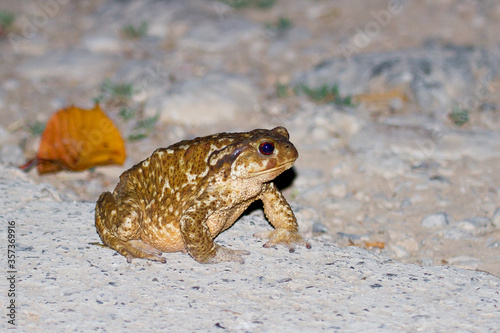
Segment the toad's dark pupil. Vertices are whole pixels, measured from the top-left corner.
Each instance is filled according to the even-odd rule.
[[[275,148],[273,143],[267,142],[263,142],[265,143],[260,144],[259,149],[260,153],[261,153],[264,155],[269,155],[273,153],[274,149]]]

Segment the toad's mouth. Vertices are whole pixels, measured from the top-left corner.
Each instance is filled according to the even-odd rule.
[[[273,168],[260,171],[256,172],[249,172],[249,176],[252,177],[260,176],[261,175],[271,173],[278,171],[282,172],[292,167],[295,161],[291,161],[291,162],[284,163],[280,165]]]

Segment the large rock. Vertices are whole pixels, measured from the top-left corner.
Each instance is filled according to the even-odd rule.
[[[59,79],[63,81],[88,85],[95,85],[101,83],[103,77],[113,72],[114,64],[114,60],[111,56],[95,54],[86,50],[78,49],[70,50],[59,50],[47,53],[42,56],[30,58],[22,62],[17,68],[17,73],[22,77],[33,80],[41,80],[49,78],[55,79]]]
[[[181,47],[191,48],[207,52],[220,52],[239,44],[247,44],[252,41],[258,40],[264,36],[264,32],[261,26],[250,22],[242,18],[235,18],[229,17],[217,21],[211,20],[205,20],[193,26],[179,42]]]
[[[300,149],[309,149],[332,150],[344,147],[349,141],[353,137],[360,131],[367,121],[363,114],[354,109],[342,110],[337,109],[334,105],[329,104],[325,105],[311,105],[306,106],[291,119],[287,122],[287,127],[294,136],[293,141]]]
[[[455,106],[472,111],[476,110],[485,96],[491,93],[490,84],[498,73],[498,56],[479,48],[454,46],[440,46],[432,43],[422,48],[371,54],[359,54],[348,57],[339,57],[327,60],[319,64],[314,68],[296,77],[294,83],[296,85],[304,84],[311,87],[318,87],[325,84],[331,85],[338,84],[341,95],[356,95],[380,90],[384,88],[388,90],[398,87],[406,87],[411,92],[412,96],[424,112],[433,114],[442,120]]]
[[[417,167],[430,158],[435,151],[435,144],[432,130],[412,127],[377,124],[373,124],[365,127],[352,137],[349,143],[349,149],[356,153],[356,158],[360,161],[361,169],[369,174],[380,174],[387,178],[393,178],[408,173],[412,167]]]
[[[178,85],[161,94],[151,97],[148,101],[145,107],[145,113],[149,116],[153,116],[159,112],[160,121],[166,123],[178,123],[192,125],[212,124],[222,121],[229,121],[243,113],[255,110],[258,100],[258,92],[255,86],[246,78],[240,76],[223,74],[211,74],[205,77],[192,79]]]
[[[423,219],[421,223],[424,228],[441,228],[447,225],[449,225],[449,220],[450,220],[449,216],[445,213],[441,212],[442,213],[438,213],[427,216]]]
[[[481,161],[492,159],[499,158],[500,146],[500,132],[493,130],[485,130],[478,129],[474,130],[450,130],[442,133],[441,137],[435,148],[435,152],[432,152],[432,157],[439,160],[441,159],[448,160],[458,160],[466,157]]]
[[[106,34],[112,34],[118,37],[122,29],[127,25],[138,26],[144,22],[148,24],[147,35],[162,38],[168,37],[171,32],[170,25],[173,20],[186,16],[190,12],[191,14],[196,10],[192,1],[181,0],[163,1],[136,0],[134,1],[112,1],[103,3],[93,17],[93,21],[89,22],[90,27],[88,30],[97,35]]]
[[[497,131],[476,129],[472,130],[465,130],[441,128],[435,122],[429,121],[429,125],[425,127],[414,126],[403,124],[372,124],[363,128],[351,138],[348,145],[350,149],[356,153],[365,169],[378,174],[383,174],[391,177],[407,173],[411,168],[420,166],[431,161],[435,161],[439,163],[443,161],[456,161],[465,158],[469,158],[479,161],[498,159],[500,148],[500,135]]]

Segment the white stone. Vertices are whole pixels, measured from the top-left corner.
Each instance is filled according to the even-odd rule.
[[[311,203],[315,203],[320,202],[326,198],[328,196],[329,188],[328,184],[322,183],[319,184],[314,186],[310,186],[301,191],[300,190],[299,196],[301,199]]]
[[[431,258],[425,257],[420,259],[422,266],[433,266],[434,264],[434,260]]]
[[[391,245],[390,248],[394,253],[395,257],[399,259],[405,258],[409,257],[409,254],[407,250],[402,246],[398,245]]]
[[[384,152],[364,152],[357,154],[356,160],[358,158],[360,165],[360,169],[368,175],[381,175],[387,179],[393,179],[398,176],[403,176],[410,172],[410,168],[406,162],[396,155],[387,150]]]
[[[171,32],[184,24],[182,19],[172,25],[172,20],[179,19],[183,11],[188,10],[191,14],[198,9],[194,6],[200,5],[189,1],[159,1],[137,0],[131,2],[113,3],[107,3],[99,7],[99,11],[90,16],[93,21],[93,31],[108,35],[115,35],[115,38],[121,39],[120,32],[125,26],[129,25],[138,26],[144,22],[149,26],[145,35],[161,38],[167,38]]]
[[[308,149],[312,147],[316,150],[325,150],[329,151],[342,148],[348,143],[352,136],[355,136],[366,122],[362,114],[354,110],[344,111],[340,111],[332,105],[325,105],[305,104],[302,110],[296,114],[291,122],[287,126],[294,134],[294,141],[297,146],[302,149]]]
[[[407,237],[397,242],[397,244],[405,248],[408,252],[412,253],[416,253],[419,249],[419,245],[417,241],[412,237]]]
[[[332,196],[340,198],[345,198],[347,195],[347,186],[344,182],[340,181],[331,181],[329,185],[329,192]]]
[[[0,147],[5,144],[5,143],[9,137],[9,133],[7,131],[4,127],[0,125]]]
[[[6,164],[14,166],[18,166],[23,164],[25,162],[25,158],[22,149],[18,146],[20,145],[9,144],[1,145],[1,141],[0,143],[0,162]]]
[[[498,153],[500,150],[500,131],[483,130],[477,129],[479,130],[454,130],[443,133],[442,137],[436,147],[435,152],[433,152],[432,157],[441,160],[449,160],[453,161],[460,160],[466,157],[481,161],[482,161],[499,157]]]
[[[470,218],[466,220],[469,223],[475,228],[486,228],[490,226],[491,225],[491,221],[486,217],[473,217],[475,218]]]
[[[209,52],[220,52],[229,47],[235,46],[241,43],[247,44],[251,41],[263,37],[264,33],[261,27],[240,17],[241,18],[228,18],[216,21],[209,21],[199,22],[193,26],[189,32],[178,42],[181,47],[192,48]]]
[[[495,210],[492,221],[493,226],[497,228],[500,228],[500,207]]]
[[[446,259],[446,261],[450,264],[454,265],[454,266],[466,269],[474,269],[478,268],[478,267],[481,262],[482,261],[474,257],[468,256],[462,255],[464,256],[458,256]]]
[[[375,89],[388,91],[397,87],[404,87],[411,92],[412,101],[416,103],[427,113],[432,112],[436,119],[442,120],[454,106],[470,97],[474,97],[477,103],[481,100],[477,94],[478,89],[490,86],[495,71],[497,58],[493,51],[476,47],[444,47],[435,43],[430,43],[425,47],[398,51],[378,52],[362,52],[349,55],[345,54],[324,61],[310,70],[295,76],[294,84],[305,84],[312,87],[318,87],[325,84],[329,85],[340,83],[341,95],[355,95],[371,92]],[[481,69],[481,75],[473,75],[477,68]],[[340,44],[345,46],[345,41]]]
[[[418,251],[419,245],[417,241],[407,233],[388,229],[387,232],[391,244],[390,248],[395,252],[400,251],[396,249],[404,249],[406,254],[397,258],[406,257],[410,255],[407,253],[414,253]],[[393,246],[398,248],[393,248]]]
[[[92,52],[97,53],[116,53],[120,52],[122,48],[122,44],[119,38],[115,36],[111,35],[99,34],[95,34],[97,35],[85,36],[82,41],[82,46]]]
[[[293,205],[292,208],[299,224],[299,231],[304,237],[309,238],[313,236],[313,230],[315,224],[320,224],[320,219],[318,211],[312,208],[304,206]]]
[[[446,239],[457,240],[468,240],[473,238],[473,232],[470,232],[472,231],[461,228],[460,229],[460,225],[453,225],[447,227],[440,231],[439,232],[440,237]]]
[[[223,121],[229,121],[246,113],[254,111],[258,102],[258,91],[248,79],[237,76],[218,74],[214,74],[201,78],[193,79],[179,85],[169,92],[152,97],[148,101],[145,107],[145,114],[149,116],[153,116],[160,111],[160,121],[164,123],[176,123],[192,125],[212,124]]]
[[[12,51],[17,55],[30,56],[34,57],[43,56],[50,48],[50,44],[47,39],[48,38],[38,35],[26,37],[19,34],[14,33],[14,38],[9,38],[10,46]]]
[[[458,221],[456,224],[456,226],[464,231],[474,231],[476,230],[476,226],[474,224],[467,220],[463,220],[465,221]]]
[[[447,214],[445,213],[437,213],[428,216],[423,219],[421,223],[423,227],[428,228],[437,228],[442,227],[449,224],[449,218]]]
[[[111,57],[102,55],[98,55],[85,50],[72,49],[68,51],[53,51],[42,56],[28,59],[22,62],[16,69],[18,74],[25,78],[33,80],[39,80],[49,78],[56,78],[68,82],[78,82],[85,85],[100,84],[107,73],[111,73],[113,69],[113,64],[116,60]]]

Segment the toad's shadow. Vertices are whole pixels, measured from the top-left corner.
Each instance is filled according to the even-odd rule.
[[[290,186],[293,182],[297,175],[295,171],[295,167],[292,167],[281,174],[273,180],[275,184],[280,191]],[[263,209],[263,204],[261,200],[254,201],[243,213],[242,216],[251,214],[254,210]]]

